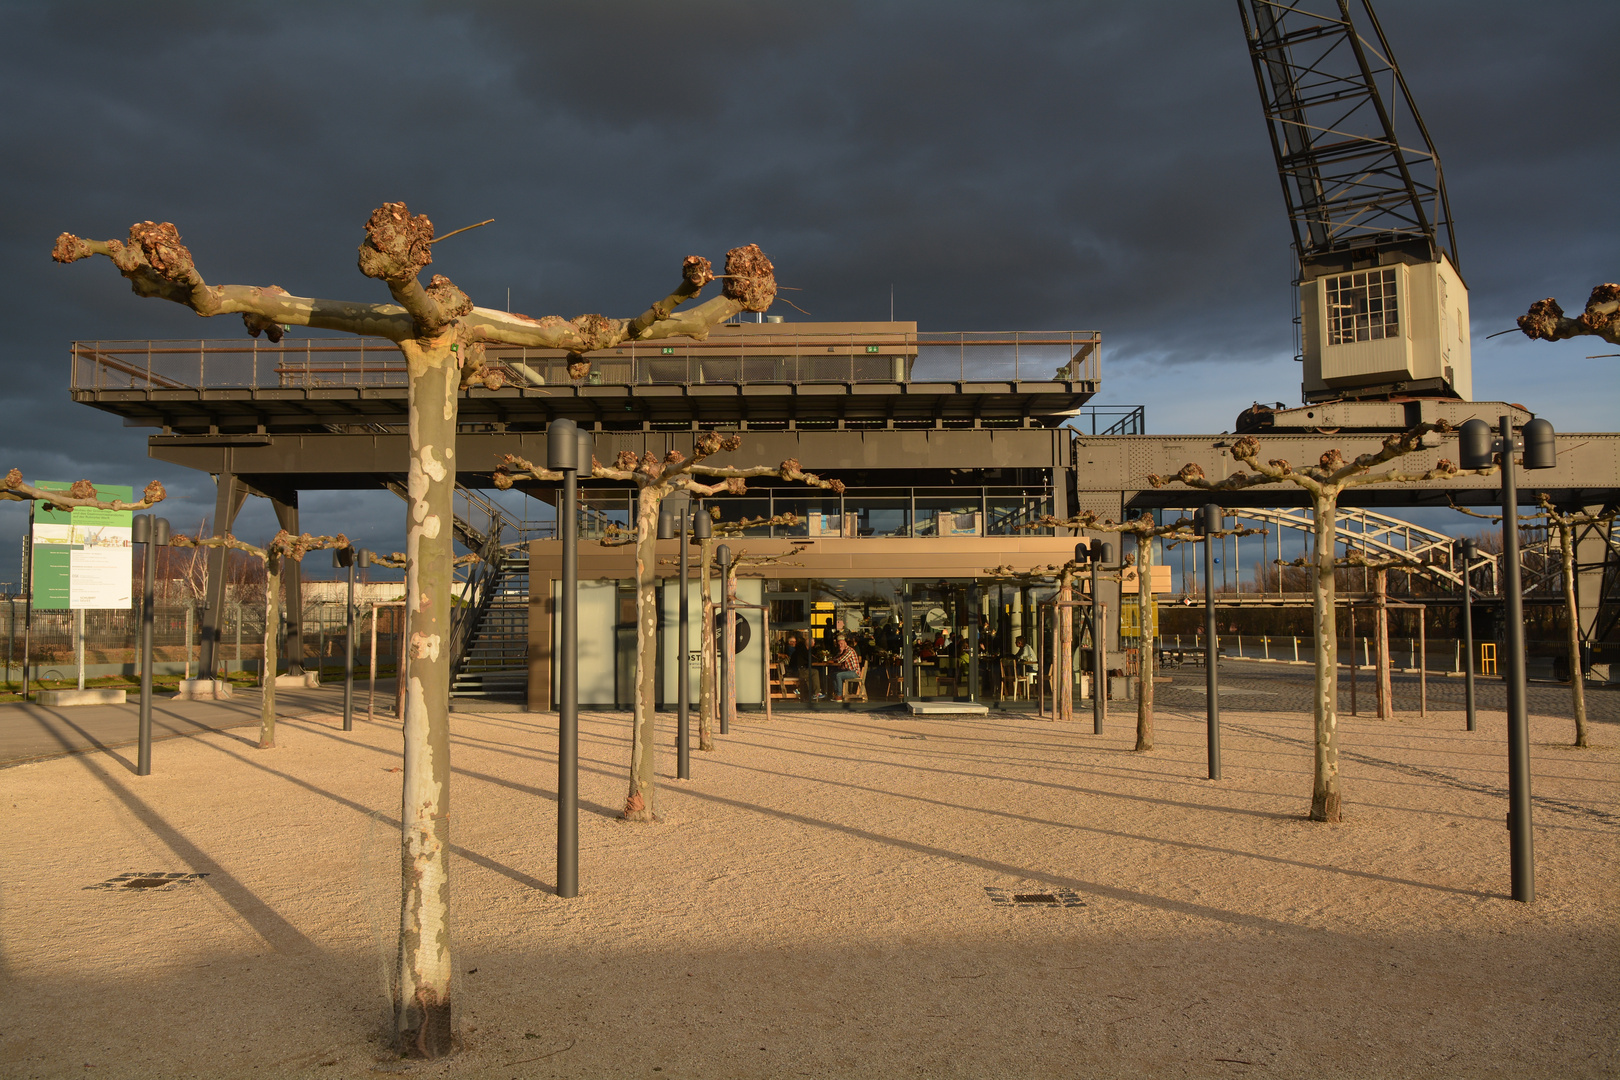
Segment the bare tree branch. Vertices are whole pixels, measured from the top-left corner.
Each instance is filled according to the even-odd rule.
[[[91,508],[115,511],[133,511],[147,509],[166,498],[166,492],[161,482],[154,480],[145,487],[141,501],[126,503],[120,500],[102,500],[97,497],[94,483],[87,480],[76,481],[66,490],[39,488],[24,482],[20,470],[12,469],[6,475],[0,490],[0,501],[45,501],[59,509]]]
[[[1606,283],[1594,287],[1582,315],[1573,319],[1567,318],[1555,299],[1547,298],[1532,304],[1526,315],[1520,316],[1517,321],[1520,330],[1532,340],[1556,341],[1584,335],[1596,336],[1612,344],[1620,344],[1620,284]]]

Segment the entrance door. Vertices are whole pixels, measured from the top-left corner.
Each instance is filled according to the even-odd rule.
[[[935,583],[911,583],[908,588],[906,642],[912,661],[908,697],[924,700],[968,700],[976,681],[972,663],[978,643],[977,590],[972,583],[943,581]]]

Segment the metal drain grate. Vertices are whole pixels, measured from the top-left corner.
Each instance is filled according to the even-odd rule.
[[[1016,891],[1002,887],[986,886],[985,891],[992,903],[1009,906],[1042,907],[1082,907],[1087,905],[1073,890],[1063,889],[1044,891]]]
[[[143,873],[125,873],[83,888],[91,890],[132,889],[150,891],[170,891],[199,881],[209,875],[205,873],[171,872],[147,872]]]

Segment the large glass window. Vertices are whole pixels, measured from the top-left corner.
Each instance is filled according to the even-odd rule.
[[[845,524],[846,534],[864,537],[907,537],[911,535],[911,500],[909,491],[902,489],[858,488],[846,491],[844,499],[845,512],[850,518]]]
[[[916,514],[915,536],[984,536],[984,490],[977,487],[966,487],[958,489],[918,489],[915,500]]]
[[[1398,336],[1397,283],[1397,268],[1388,268],[1327,278],[1325,283],[1328,333],[1328,345],[1336,345],[1392,338]]]
[[[864,671],[857,688],[846,688],[845,698],[859,703],[892,702],[904,699],[902,613],[902,583],[897,579],[813,579],[772,581],[766,586],[772,609],[772,646],[778,667],[774,680],[779,698],[795,699],[814,706],[840,705],[837,672],[840,633],[860,657]]]
[[[1051,535],[1051,528],[1032,528],[1032,524],[1051,511],[1050,490],[1028,490],[1016,488],[989,488],[986,493],[985,535]]]

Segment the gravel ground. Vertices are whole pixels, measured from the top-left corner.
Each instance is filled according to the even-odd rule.
[[[1259,692],[1224,694],[1225,780],[1203,780],[1202,698],[1175,677],[1161,692],[1157,750],[1134,754],[1128,718],[1115,715],[1105,736],[1016,714],[927,720],[897,713],[744,715],[714,754],[694,754],[694,780],[661,784],[658,825],[621,823],[630,725],[622,713],[582,718],[582,896],[554,896],[555,717],[533,713],[453,716],[457,1055],[441,1063],[401,1063],[386,1050],[387,972],[398,899],[399,729],[379,722],[345,734],[330,716],[282,721],[280,748],[258,752],[246,735],[226,730],[168,742],[155,775],[136,778],[126,751],[84,754],[0,770],[8,849],[0,898],[0,1076],[357,1076],[400,1072],[449,1077],[1101,1076],[1604,1077],[1620,1070],[1620,924],[1612,898],[1620,846],[1620,725],[1607,713],[1593,723],[1595,748],[1572,751],[1564,716],[1533,718],[1538,899],[1528,906],[1508,900],[1504,718],[1486,707],[1472,735],[1455,712],[1343,721],[1346,821],[1308,823],[1310,719]],[[94,887],[122,874],[207,874],[156,888]],[[1294,694],[1279,678],[1245,678],[1230,671],[1229,689]]]

